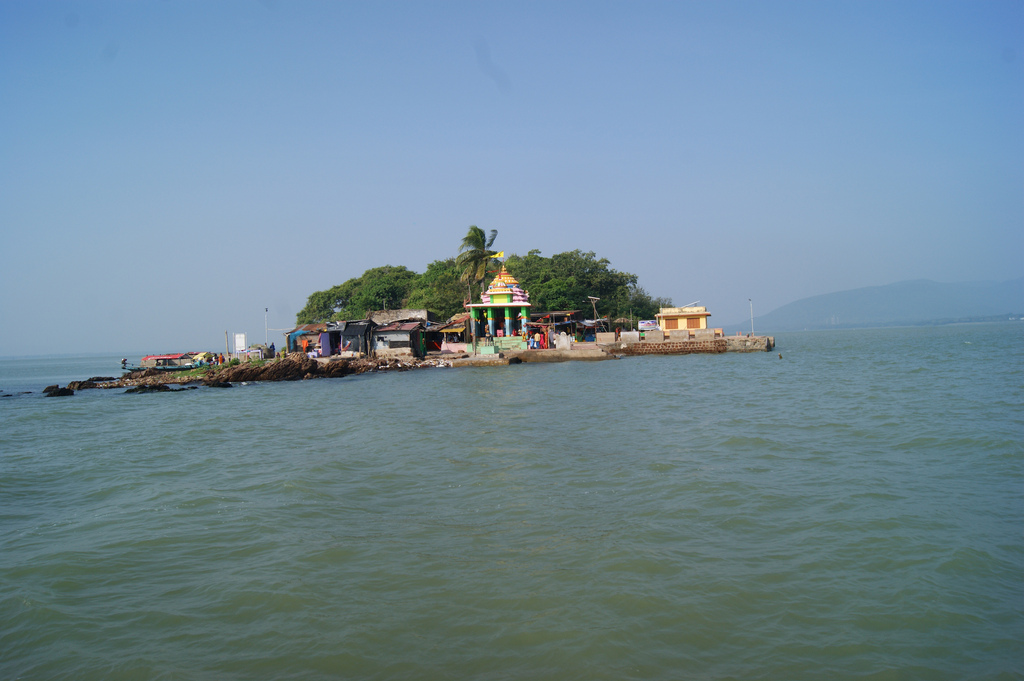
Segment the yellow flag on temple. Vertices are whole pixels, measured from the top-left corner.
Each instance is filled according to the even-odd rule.
[[[491,257],[495,258],[503,258],[504,256],[504,251],[502,251],[497,253]]]

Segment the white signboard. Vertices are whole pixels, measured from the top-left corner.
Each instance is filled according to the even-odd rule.
[[[657,320],[639,320],[639,331],[657,330],[659,328]]]
[[[234,351],[236,355],[243,352],[247,349],[246,338],[246,333],[235,333],[234,336]]]

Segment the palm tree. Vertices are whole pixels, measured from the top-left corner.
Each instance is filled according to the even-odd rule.
[[[473,285],[479,283],[481,287],[481,294],[484,290],[483,283],[487,274],[486,268],[497,252],[490,250],[497,236],[497,230],[491,230],[489,236],[479,227],[471,225],[459,248],[460,252],[456,259],[456,265],[462,269],[461,281],[466,282],[469,292],[470,302],[472,302],[472,291]]]

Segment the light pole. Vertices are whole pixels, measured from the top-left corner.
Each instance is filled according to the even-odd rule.
[[[595,339],[596,341],[597,327],[598,322],[597,319],[596,306],[596,302],[601,299],[597,297],[589,296],[588,297],[592,305],[594,313],[595,335]]]
[[[265,347],[269,347],[268,325],[267,318],[268,312],[268,308],[265,307]]]
[[[752,299],[748,298],[748,302],[750,303],[750,308],[751,330],[751,336],[755,335],[754,334],[753,316],[752,305]]]

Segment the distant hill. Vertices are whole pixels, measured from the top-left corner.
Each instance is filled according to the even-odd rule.
[[[755,319],[755,327],[763,333],[817,329],[923,325],[963,322],[1003,320],[1024,315],[1024,277],[1009,281],[999,282],[941,283],[928,280],[907,281],[884,286],[869,287],[805,298],[783,306]],[[726,327],[731,331],[750,327],[748,321]]]

